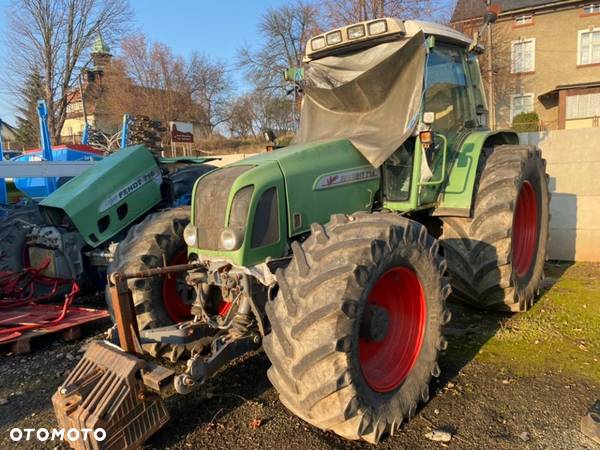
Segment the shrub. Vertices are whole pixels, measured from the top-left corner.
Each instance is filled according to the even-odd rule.
[[[512,127],[517,132],[534,132],[539,131],[539,115],[535,112],[530,112],[526,113],[521,113],[517,115],[513,118]]]

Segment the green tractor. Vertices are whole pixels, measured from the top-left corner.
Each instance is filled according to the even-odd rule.
[[[175,214],[183,227],[189,220],[189,203],[193,185],[197,178],[216,168],[204,163],[215,158],[157,158],[145,145],[126,147],[103,159],[83,173],[67,182],[38,204],[16,208],[0,222],[0,270],[4,273],[18,273],[27,267],[42,269],[38,278],[30,280],[34,298],[63,293],[61,289],[57,289],[55,281],[65,282],[73,279],[87,292],[103,290],[106,283],[106,272],[118,245],[130,228],[149,214],[168,209],[165,214]],[[153,305],[164,310],[174,307],[170,299],[166,296],[163,305]]]
[[[436,24],[387,18],[350,25],[312,38],[307,45],[301,126],[291,146],[234,163],[201,177],[194,186],[190,223],[182,231],[169,227],[170,214],[151,216],[131,230],[116,252],[111,280],[120,349],[107,343],[95,343],[52,399],[61,426],[107,426],[133,449],[169,419],[161,397],[192,392],[232,359],[262,346],[271,363],[268,375],[286,408],[312,425],[347,438],[377,442],[416,414],[419,404],[429,399],[431,378],[439,376],[438,355],[448,346],[441,329],[451,318],[445,303],[453,288],[456,298],[480,308],[522,312],[531,306],[542,280],[548,235],[549,195],[544,161],[535,146],[521,145],[513,131],[491,131],[486,124],[487,109],[476,54],[479,46],[457,31]],[[167,292],[177,292],[188,306],[189,320],[168,327],[153,308]],[[170,369],[136,355],[143,353],[173,359],[188,357],[184,371]],[[119,419],[136,408],[145,425]],[[109,415],[90,414],[97,405],[114,405]],[[101,388],[89,388],[92,376],[102,377]],[[161,254],[180,263],[175,266],[164,266]],[[118,382],[119,396],[107,392]],[[118,403],[127,393],[132,403]]]

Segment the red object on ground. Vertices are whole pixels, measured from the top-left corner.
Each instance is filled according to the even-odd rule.
[[[15,343],[21,342],[22,345],[14,347],[15,353],[26,353],[29,349],[29,341],[32,337],[63,330],[71,330],[70,337],[79,334],[73,328],[85,323],[103,318],[108,316],[108,311],[83,308],[70,307],[73,301],[80,291],[79,285],[73,280],[66,280],[47,277],[41,273],[49,264],[49,259],[36,268],[28,267],[19,272],[0,272],[0,344]],[[70,283],[71,287],[62,305],[43,305],[38,303],[56,296],[59,287]],[[36,287],[44,286],[50,289],[49,293],[36,296]]]
[[[101,310],[78,307],[72,307],[68,308],[68,313],[61,320],[57,320],[63,313],[64,305],[52,305],[30,304],[10,310],[0,310],[0,344],[5,344],[46,334],[63,330],[108,317],[109,313],[105,310]],[[28,325],[34,325],[36,328],[29,328]]]

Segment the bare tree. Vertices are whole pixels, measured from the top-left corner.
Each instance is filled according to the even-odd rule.
[[[254,125],[255,121],[254,100],[252,94],[243,94],[231,101],[230,106],[227,123],[228,123],[228,129],[231,136],[240,138],[251,137],[249,136],[256,137],[256,131]]]
[[[191,121],[200,123],[206,135],[212,134],[215,128],[226,121],[228,112],[227,103],[232,87],[224,64],[194,53],[188,60],[175,54],[169,47],[160,43],[151,43],[142,33],[124,38],[121,43],[121,56],[114,61],[103,82],[105,91],[103,107],[115,122],[125,113],[146,115],[165,122],[172,121]]]
[[[231,99],[232,85],[227,69],[224,63],[212,60],[203,55],[196,53],[191,56],[188,66],[188,76],[193,100],[201,106],[204,114],[204,126],[208,133],[212,134],[217,126],[227,122],[230,109],[227,105]]]
[[[320,30],[318,23],[318,9],[314,4],[304,0],[296,0],[280,7],[267,9],[262,17],[258,31],[264,41],[263,45],[259,48],[243,47],[238,54],[239,65],[243,68],[257,85],[263,88],[281,84],[282,71],[290,67],[300,67],[306,42],[314,34]]]
[[[449,17],[451,10],[448,0],[322,0],[326,14],[323,16],[325,24],[332,28],[346,25],[362,21],[385,17],[399,17],[405,19],[411,19],[418,18],[445,22]]]
[[[70,91],[75,87],[80,70],[84,69],[90,62],[89,51],[95,39],[100,35],[109,43],[114,42],[122,33],[132,14],[127,0],[13,0],[8,9],[8,30],[6,36],[6,45],[8,50],[4,63],[6,67],[10,67],[11,76],[9,81],[16,89],[35,69],[40,68],[45,100],[48,106],[50,131],[55,142],[59,142],[61,130],[66,117],[66,112]]]

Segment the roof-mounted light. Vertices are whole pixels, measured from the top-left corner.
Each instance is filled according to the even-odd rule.
[[[306,52],[306,60],[308,60],[328,54],[336,53],[338,48],[359,48],[374,45],[371,41],[381,42],[383,40],[390,40],[406,34],[404,23],[401,19],[389,18],[385,18],[362,22],[333,30],[315,37],[310,40]]]
[[[349,40],[352,40],[361,38],[365,36],[365,27],[362,23],[358,25],[352,26],[347,28],[347,35]]]
[[[384,20],[380,20],[374,21],[369,23],[368,26],[369,35],[373,36],[382,34],[386,32],[387,32],[387,22],[384,18]]]

